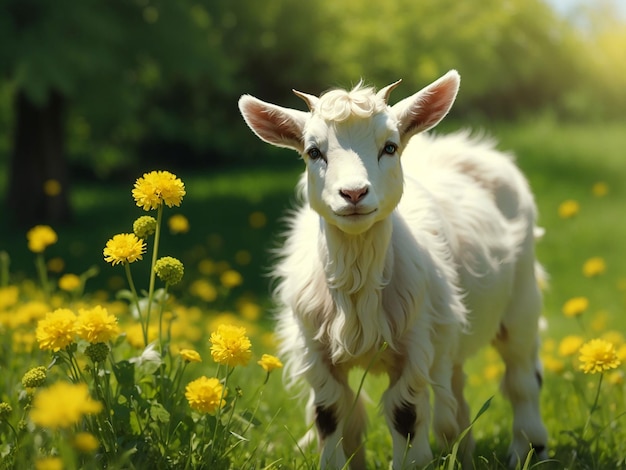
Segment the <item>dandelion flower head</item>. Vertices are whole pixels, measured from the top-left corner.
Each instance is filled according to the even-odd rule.
[[[179,353],[179,354],[184,361],[189,362],[201,362],[201,357],[199,353],[197,351],[189,349],[181,349]]]
[[[616,353],[614,345],[607,341],[600,339],[594,339],[582,345],[579,358],[580,363],[580,369],[585,373],[596,373],[617,368],[621,363]]]
[[[576,317],[582,314],[587,309],[589,305],[589,300],[585,297],[575,297],[570,299],[563,305],[562,310],[563,314],[567,317]]]
[[[60,289],[68,292],[72,292],[78,289],[82,285],[81,280],[79,276],[75,274],[67,273],[69,274],[65,274],[59,278],[58,284]]]
[[[118,319],[114,316],[109,314],[107,310],[101,306],[98,305],[90,309],[80,309],[75,328],[78,336],[92,343],[101,343],[109,341],[119,334]]]
[[[589,278],[598,276],[602,274],[606,271],[606,264],[603,258],[599,257],[592,257],[585,262],[583,266],[583,272],[584,276]]]
[[[224,398],[227,394],[218,378],[208,378],[203,376],[189,383],[186,387],[185,395],[191,408],[197,411],[213,414],[220,408],[224,406],[226,402]]]
[[[558,212],[560,217],[564,219],[572,218],[579,213],[580,207],[579,203],[574,200],[566,200],[559,205]]]
[[[578,352],[581,346],[584,342],[583,336],[575,335],[569,335],[562,339],[559,345],[558,351],[560,356],[567,357],[571,356]]]
[[[40,389],[33,399],[30,417],[33,423],[39,426],[52,429],[67,428],[78,423],[85,415],[98,414],[102,409],[102,404],[98,401],[93,400],[89,394],[88,384],[82,383],[72,384],[67,382],[58,382],[45,389]]]
[[[131,263],[137,260],[141,260],[146,248],[145,243],[134,234],[125,233],[123,234],[118,234],[108,241],[103,251],[105,261],[110,262],[114,266],[119,263]]]
[[[147,211],[148,210],[156,209],[164,203],[169,207],[175,206],[179,206],[186,193],[184,183],[173,174],[167,171],[154,171],[146,173],[136,181],[132,193],[137,205]]]
[[[87,432],[78,432],[74,437],[73,444],[76,449],[84,453],[91,453],[96,451],[100,446],[98,439],[92,434]]]
[[[76,316],[71,310],[64,308],[60,308],[48,313],[42,320],[39,320],[36,331],[36,338],[39,344],[40,349],[45,350],[50,350],[56,352],[64,348],[73,342],[75,333],[75,328]]]
[[[28,231],[26,235],[28,243],[29,250],[35,253],[42,253],[49,246],[57,242],[58,241],[58,237],[55,231],[48,225],[37,225]]]
[[[52,456],[45,457],[39,458],[35,461],[35,470],[63,470],[64,466],[63,461],[60,457]]]
[[[251,357],[251,343],[249,339],[246,335],[246,329],[243,327],[239,327],[232,325],[222,324],[218,326],[217,331],[213,332],[210,337],[211,347],[211,354],[214,361],[220,364],[233,367],[239,365],[246,365],[249,361]]]
[[[173,214],[168,220],[168,225],[170,232],[174,234],[183,233],[187,233],[190,229],[190,225],[188,219],[184,215],[180,214]]]
[[[261,358],[257,363],[268,373],[278,368],[282,368],[283,366],[282,362],[276,357],[272,355],[267,354],[263,354]]]

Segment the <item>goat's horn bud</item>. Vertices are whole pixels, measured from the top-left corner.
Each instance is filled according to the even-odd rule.
[[[295,90],[292,90],[294,94],[303,100],[307,105],[310,111],[313,111],[316,105],[319,100],[319,98],[313,95],[308,94],[298,91],[294,89]]]
[[[382,99],[387,105],[391,92],[401,83],[401,79],[385,87],[378,91],[377,96],[378,97]]]

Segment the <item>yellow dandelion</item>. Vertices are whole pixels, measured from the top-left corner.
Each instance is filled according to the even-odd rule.
[[[622,385],[624,382],[624,375],[623,371],[619,370],[612,372],[608,374],[607,379],[610,384],[615,385]]]
[[[46,389],[42,389],[35,395],[30,412],[30,419],[38,426],[55,430],[68,428],[78,423],[85,416],[99,413],[102,409],[102,404],[98,401],[93,400],[90,396],[87,384],[83,383],[72,384],[65,382],[57,382]]]
[[[574,200],[566,200],[559,205],[558,212],[560,217],[565,219],[573,217],[579,213],[580,207],[578,202]]]
[[[18,303],[19,297],[19,288],[16,286],[7,286],[5,287],[0,287],[0,310],[2,310],[13,306]]]
[[[583,266],[583,272],[584,276],[589,278],[598,276],[604,273],[606,269],[606,265],[604,259],[600,257],[592,257],[585,262]]]
[[[582,314],[587,309],[589,305],[589,300],[585,297],[576,297],[568,300],[563,306],[562,310],[563,314],[567,317],[576,317]]]
[[[218,326],[217,331],[212,333],[210,337],[211,347],[211,354],[214,361],[220,364],[233,367],[239,365],[246,365],[251,357],[251,343],[249,339],[246,335],[246,329],[243,327],[239,327],[232,325],[222,324]]]
[[[39,344],[40,349],[45,350],[51,350],[56,352],[74,342],[76,315],[70,310],[65,308],[61,308],[49,313],[41,320],[38,323],[36,331],[36,338]]]
[[[149,210],[156,209],[164,203],[169,207],[175,206],[179,206],[183,197],[186,193],[184,183],[173,174],[167,171],[154,171],[146,173],[136,181],[132,193],[137,205],[145,210]]]
[[[49,246],[57,242],[58,238],[56,233],[50,226],[44,225],[37,225],[28,231],[26,236],[27,238],[29,250],[35,253],[42,253]]]
[[[593,196],[598,197],[602,197],[607,195],[609,190],[609,189],[608,185],[604,182],[596,182],[592,187],[592,192]]]
[[[168,225],[169,229],[172,234],[187,233],[190,229],[190,225],[188,219],[184,215],[180,214],[176,214],[171,216],[168,220]]]
[[[563,361],[550,355],[543,357],[542,362],[545,369],[553,373],[558,374],[562,373],[565,368]]]
[[[71,292],[75,291],[81,287],[82,283],[80,277],[74,274],[69,273],[64,275],[59,278],[58,284],[60,289],[67,292]]]
[[[43,185],[44,194],[49,197],[54,197],[59,195],[62,191],[62,187],[61,183],[57,180],[52,178],[46,180]]]
[[[92,453],[96,451],[100,446],[98,439],[92,434],[87,432],[78,432],[74,437],[73,444],[76,449],[83,453]]]
[[[272,355],[267,354],[263,354],[261,358],[257,363],[268,373],[278,368],[282,368],[283,366],[282,362],[276,357]]]
[[[570,335],[563,338],[560,343],[558,349],[559,355],[563,357],[567,357],[572,356],[577,353],[584,342],[584,338],[580,336],[576,335]]]
[[[218,296],[217,290],[213,284],[207,280],[203,279],[197,279],[190,284],[189,290],[192,295],[201,299],[206,302],[212,302],[216,300]]]
[[[622,345],[618,347],[616,354],[617,354],[618,359],[623,362],[626,362],[626,344],[622,344]]]
[[[200,354],[196,351],[191,349],[181,349],[179,353],[179,354],[184,361],[189,362],[201,362],[201,358]]]
[[[185,395],[191,408],[197,411],[210,414],[214,413],[225,405],[226,401],[224,399],[228,393],[220,382],[218,378],[208,378],[203,376],[189,383],[186,387]]]
[[[581,346],[579,359],[580,363],[580,369],[585,373],[593,373],[602,372],[617,368],[621,363],[616,353],[614,345],[607,341],[600,339],[594,339]]]
[[[243,278],[239,272],[232,269],[229,269],[222,273],[220,277],[220,281],[223,286],[227,288],[233,288],[238,286],[243,283]]]
[[[35,461],[35,470],[63,470],[64,467],[62,459],[59,457],[49,456],[51,457],[46,457],[40,458]]]
[[[133,233],[125,233],[121,234],[118,234],[108,241],[103,251],[104,259],[114,266],[119,263],[131,263],[137,260],[141,260],[146,248],[144,241],[140,239]]]
[[[107,310],[101,306],[98,305],[90,309],[80,309],[76,324],[76,332],[78,336],[92,343],[104,343],[116,337],[119,333],[118,321],[116,317],[109,314]]]

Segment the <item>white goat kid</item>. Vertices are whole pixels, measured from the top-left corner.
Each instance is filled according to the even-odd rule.
[[[297,92],[311,111],[304,112],[269,104],[245,94],[238,104],[247,124],[265,142],[299,151],[307,165],[300,186],[304,202],[291,217],[291,225],[275,273],[278,277],[277,298],[282,307],[277,326],[283,353],[287,358],[286,374],[291,380],[304,377],[312,389],[310,411],[318,433],[322,468],[365,468],[365,455],[361,440],[366,421],[364,407],[348,385],[348,371],[356,365],[389,374],[389,387],[382,397],[383,412],[393,437],[393,469],[426,465],[434,458],[429,443],[430,408],[429,389],[434,391],[433,427],[440,443],[447,447],[470,424],[469,409],[463,397],[464,375],[461,367],[468,356],[490,341],[498,349],[507,367],[502,386],[514,409],[513,438],[509,451],[513,465],[533,448],[540,458],[547,457],[547,434],[538,410],[542,371],[537,355],[537,327],[542,301],[537,281],[539,270],[534,256],[535,205],[526,181],[509,157],[494,150],[491,144],[470,139],[464,134],[435,138],[418,134],[436,125],[448,112],[457,94],[460,76],[453,70],[418,93],[390,107],[386,102],[399,81],[377,92],[360,84],[350,91],[334,90],[317,97]],[[465,463],[471,463],[472,437],[465,439]]]

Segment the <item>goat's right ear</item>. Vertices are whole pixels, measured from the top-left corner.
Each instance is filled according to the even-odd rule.
[[[303,132],[305,124],[309,116],[309,113],[282,107],[267,103],[249,95],[243,95],[239,101],[239,108],[244,119],[248,125],[259,138],[268,143],[281,147],[290,148],[302,153],[304,149],[303,138]]]

